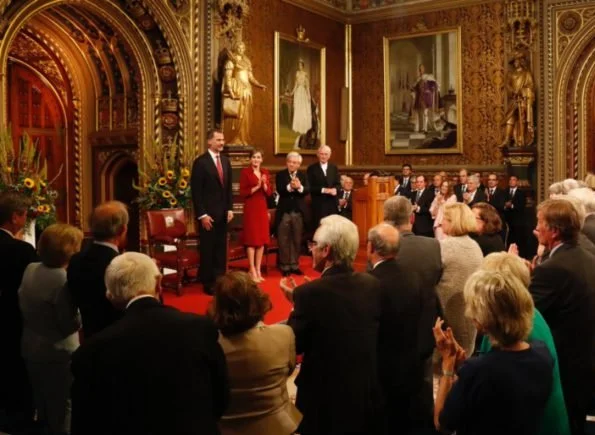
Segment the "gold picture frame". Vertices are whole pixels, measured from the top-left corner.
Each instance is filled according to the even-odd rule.
[[[463,150],[461,55],[461,27],[452,27],[434,31],[383,38],[384,62],[385,143],[385,154],[460,154]]]
[[[274,122],[275,154],[286,154],[292,151],[297,151],[303,154],[315,154],[319,146],[325,143],[326,111],[326,48],[322,45],[311,41],[307,38],[293,36],[275,32],[274,50],[275,54],[274,87]]]

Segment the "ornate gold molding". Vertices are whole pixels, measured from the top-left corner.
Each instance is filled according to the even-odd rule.
[[[416,0],[402,1],[392,5],[375,7],[369,9],[353,11],[349,11],[326,4],[316,0],[281,0],[283,1],[326,17],[343,23],[354,24],[376,21],[441,10],[440,11],[456,8],[471,6],[480,4],[501,1],[499,0]]]

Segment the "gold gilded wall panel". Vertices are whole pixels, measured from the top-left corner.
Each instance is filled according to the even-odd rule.
[[[277,0],[266,2],[266,7],[253,7],[243,27],[242,33],[247,49],[247,54],[252,63],[254,75],[263,84],[267,86],[266,91],[254,90],[253,122],[250,134],[254,146],[263,148],[265,152],[265,163],[269,165],[285,165],[285,155],[274,156],[274,31],[294,35],[299,24],[304,26],[308,37],[326,47],[327,80],[326,91],[326,143],[333,148],[333,160],[339,164],[345,162],[345,143],[340,141],[341,90],[344,85],[345,68],[344,25],[332,20]],[[316,160],[314,156],[304,156],[304,166]]]
[[[502,157],[498,144],[502,142],[505,94],[504,90],[505,68],[504,1],[484,4],[369,23],[353,25],[353,104],[354,164],[395,165],[406,161],[414,165],[501,165]],[[382,37],[406,35],[422,31],[435,31],[457,25],[461,25],[461,33],[463,121],[463,153],[451,155],[384,155],[384,89],[382,76],[383,66]]]

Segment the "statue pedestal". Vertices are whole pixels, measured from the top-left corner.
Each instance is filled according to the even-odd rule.
[[[225,145],[223,153],[230,158],[231,164],[235,174],[236,170],[248,166],[250,159],[250,153],[255,148],[251,146],[237,145]],[[236,179],[234,176],[234,182]],[[238,175],[239,177],[239,170]]]
[[[250,165],[250,154],[254,147],[241,145],[225,145],[223,152],[230,160],[232,168],[233,209],[234,213],[234,218],[229,225],[230,234],[231,233],[242,228],[243,223],[243,211],[244,199],[240,196],[239,191],[240,174],[242,169]]]
[[[503,147],[502,151],[507,171],[509,177],[513,175],[519,178],[519,186],[525,189],[533,190],[533,188],[536,184],[536,165],[537,151],[536,147]]]

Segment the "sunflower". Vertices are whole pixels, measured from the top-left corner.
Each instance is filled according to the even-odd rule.
[[[166,173],[167,180],[168,179],[170,180],[173,179],[175,174],[173,170],[168,170]]]
[[[29,189],[33,189],[35,186],[35,182],[33,179],[29,178],[25,178],[23,184],[24,182],[24,186]]]
[[[158,180],[158,184],[161,186],[165,186],[167,183],[167,181],[165,177],[160,177]]]
[[[50,206],[46,204],[42,205],[44,213],[49,213],[51,210]]]
[[[11,173],[12,173],[13,170],[12,167],[6,167],[6,172]]]
[[[173,206],[177,205],[178,202],[176,198],[170,198],[169,201],[170,205]]]
[[[182,177],[185,177],[186,178],[190,176],[190,172],[187,168],[183,168],[181,172]]]
[[[44,182],[44,181],[40,179],[39,182],[40,186],[42,187],[46,187],[46,182]]]
[[[186,180],[182,179],[179,183],[179,187],[180,189],[184,189],[188,186],[188,182]]]
[[[39,213],[43,213],[44,211],[44,205],[39,205],[38,207],[37,205],[37,210]]]
[[[163,192],[162,195],[163,198],[170,198],[172,197],[172,193],[169,191],[167,190]]]

